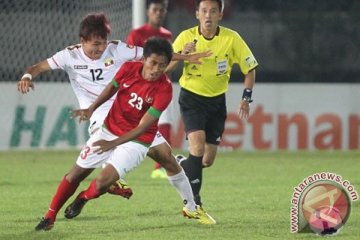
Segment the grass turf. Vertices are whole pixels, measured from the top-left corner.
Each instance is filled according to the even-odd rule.
[[[203,226],[192,220],[185,219],[181,215],[182,202],[174,188],[165,180],[154,180],[150,179],[153,162],[148,159],[125,178],[134,191],[133,197],[129,200],[111,195],[105,195],[88,203],[79,217],[71,220],[65,219],[63,215],[64,208],[60,211],[54,228],[48,232],[37,232],[33,229],[45,212],[60,180],[75,162],[78,151],[2,151],[0,157],[0,239],[170,239],[320,239],[312,233],[294,234],[290,233],[289,217],[290,201],[295,187],[306,177],[317,172],[334,172],[349,180],[356,190],[360,191],[360,151],[343,152],[220,152],[214,166],[204,170],[204,180],[202,195],[205,209],[219,222],[213,226]],[[360,201],[353,202],[351,215],[345,227],[334,239],[360,239]],[[80,190],[85,189],[98,171],[95,171],[87,180],[82,183],[76,193],[65,205],[66,206]]]

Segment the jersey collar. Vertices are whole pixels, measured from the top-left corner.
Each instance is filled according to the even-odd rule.
[[[215,36],[219,36],[220,30],[220,26],[218,26],[215,34],[212,38],[207,38],[203,35],[202,34],[200,28],[200,26],[198,26],[198,34],[204,37],[204,39],[208,40],[212,40]]]

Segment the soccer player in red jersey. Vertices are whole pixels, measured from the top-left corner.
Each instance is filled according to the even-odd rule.
[[[145,44],[148,38],[155,36],[164,38],[170,42],[172,41],[172,33],[167,29],[161,26],[165,18],[167,12],[168,0],[148,0],[147,11],[148,22],[142,26],[136,29],[133,29],[129,34],[127,40],[128,43],[134,45],[144,47]]]
[[[148,38],[155,36],[164,38],[170,42],[172,41],[172,33],[167,29],[162,26],[162,24],[166,16],[168,4],[168,0],[147,0],[147,15],[148,19],[147,23],[140,27],[132,30],[129,34],[127,40],[128,44],[137,46],[144,47],[145,44]],[[161,115],[158,124],[159,131],[169,144],[171,145],[171,125],[173,121],[172,117],[174,109],[173,102],[172,100],[168,107]],[[151,174],[151,178],[158,179],[165,179],[168,177],[165,170],[159,163],[155,161],[154,165],[154,169]]]
[[[164,72],[172,57],[172,49],[171,45],[167,40],[160,38],[152,38],[147,41],[144,50],[144,62],[130,62],[124,63],[113,79],[90,107],[86,109],[73,110],[73,117],[80,117],[80,120],[88,120],[96,109],[117,93],[114,103],[105,119],[103,127],[91,136],[80,153],[77,161],[85,161],[95,167],[105,161],[107,165],[96,178],[92,180],[88,188],[80,193],[72,203],[66,208],[65,212],[66,218],[73,218],[80,214],[81,210],[87,201],[98,197],[105,193],[113,183],[139,165],[144,159],[146,155],[158,129],[157,124],[162,111],[164,111],[172,99],[172,88],[171,83]],[[194,211],[188,211],[184,208],[184,215],[190,218],[201,219],[201,213],[197,209]],[[191,194],[185,201],[194,204]]]

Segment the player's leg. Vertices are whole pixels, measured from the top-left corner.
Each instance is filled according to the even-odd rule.
[[[112,104],[107,102],[99,108],[97,110],[91,117],[90,119],[90,123],[88,129],[89,136],[92,136],[96,132],[100,130],[105,117],[107,116],[108,110],[112,106],[110,105]],[[112,184],[107,191],[110,195],[111,194],[123,197],[127,199],[128,199],[133,195],[133,191],[123,179],[119,179],[119,180]],[[101,167],[105,168],[105,164]],[[111,106],[106,106],[109,105]]]
[[[171,101],[168,107],[162,113],[159,119],[158,126],[158,130],[166,140],[168,144],[172,145],[171,144],[171,127],[173,112],[173,101]],[[156,179],[163,179],[167,178],[167,176],[163,167],[159,163],[155,161],[154,165],[154,169],[151,174],[151,178]]]
[[[182,170],[178,163],[176,161],[172,153],[172,149],[171,148],[165,139],[166,138],[163,138],[161,134],[157,133],[156,137],[155,137],[153,142],[149,149],[147,155],[164,168],[166,176],[172,176],[178,173]]]
[[[203,166],[203,168],[205,168],[209,167],[213,165],[217,154],[218,145],[214,144],[206,143],[205,146],[205,150],[202,162]]]
[[[171,155],[171,150],[167,152],[162,152],[162,157],[159,150],[158,152],[154,146],[159,145],[166,141],[162,135],[158,130],[152,144],[149,149],[147,155],[155,161],[154,165],[154,169],[151,174],[151,178],[156,179],[164,179],[168,177],[166,169],[162,165],[162,159],[160,158],[166,159],[166,158],[165,154],[170,155]]]
[[[193,199],[193,196],[190,184],[187,178],[183,169],[177,162],[175,158],[172,153],[172,149],[166,141],[161,134],[157,134],[151,146],[147,155],[151,158],[158,162],[165,170],[169,181],[171,185],[175,187],[175,188],[179,194],[185,205],[185,207],[191,211],[195,211],[195,203]]]
[[[206,137],[205,133],[207,117],[207,98],[202,97],[188,91],[181,89],[179,98],[179,102],[181,114],[184,124],[187,138],[189,142],[189,154],[187,158],[180,163],[189,179],[192,189],[196,204],[201,206],[200,191],[202,183],[202,159],[205,151],[205,147]]]
[[[79,215],[86,202],[90,200],[98,197],[105,193],[110,186],[121,177],[124,177],[126,173],[127,173],[139,165],[144,159],[148,150],[148,148],[139,143],[131,142],[126,143],[118,146],[114,149],[101,154],[91,152],[90,157],[100,156],[103,154],[108,153],[107,158],[107,165],[95,179],[91,181],[90,185],[86,190],[81,192],[76,198],[66,209],[66,218],[73,218]]]
[[[83,168],[75,164],[69,172],[63,178],[59,184],[50,204],[49,208],[47,212],[39,224],[34,228],[37,230],[50,230],[54,225],[56,218],[58,212],[64,204],[74,193],[82,180],[86,178],[94,169],[88,168]]]
[[[225,95],[212,98],[202,97],[188,91],[181,89],[179,100],[181,115],[184,122],[186,134],[189,141],[189,146],[190,150],[188,158],[180,157],[181,165],[184,169],[189,180],[190,181],[196,204],[200,205],[200,209],[204,215],[206,215],[209,223],[214,224],[216,223],[214,219],[203,210],[200,194],[203,180],[202,178],[203,164],[203,158],[205,153],[205,157],[210,156],[206,154],[206,142],[208,142],[208,125],[209,119],[216,123],[217,115],[217,111],[224,106],[223,105],[225,99]],[[213,141],[213,137],[211,133],[211,138]],[[226,113],[226,107],[224,107],[225,111]],[[218,141],[220,138],[214,140]],[[214,142],[209,141],[210,143]]]
[[[112,151],[111,150],[103,153],[102,154],[94,153],[94,150],[97,148],[92,146],[93,143],[98,140],[103,139],[110,141],[116,138],[117,137],[113,135],[109,133],[109,132],[102,128],[97,131],[93,134],[92,134],[90,138],[85,145],[79,155],[76,162],[76,168],[91,169],[100,168],[109,157]],[[66,207],[64,214],[65,213],[65,218],[70,218]],[[71,180],[73,176],[74,175],[70,174],[68,176]],[[83,178],[84,178],[89,175],[88,174],[83,176]]]
[[[204,131],[194,131],[188,135],[189,145],[191,146],[189,155],[187,159],[185,159],[181,162],[181,166],[186,170],[186,174],[191,184],[192,191],[193,193],[194,199],[197,205],[196,211],[190,214],[184,207],[183,211],[183,215],[187,217],[192,218],[197,218],[200,223],[205,224],[216,224],[216,221],[206,212],[202,206],[201,198],[200,196],[200,192],[202,184],[202,173],[203,165],[202,163],[203,155],[206,156],[206,150],[203,150],[207,148],[201,147],[205,145],[205,135]],[[195,214],[195,217],[191,214]]]
[[[89,186],[86,190],[81,192],[76,198],[66,209],[65,214],[66,218],[70,219],[75,217],[80,214],[82,209],[88,200],[94,199],[105,193],[110,186],[117,180],[119,179],[119,175],[115,169],[112,165],[107,165],[100,173],[96,178],[92,180]]]
[[[181,165],[185,171],[191,185],[193,194],[194,195],[194,199],[197,205],[202,205],[200,194],[202,183],[202,178],[203,166],[202,161],[205,149],[205,140],[206,138],[204,130],[198,130],[187,134],[187,136],[189,143],[189,154],[186,160],[181,162]]]

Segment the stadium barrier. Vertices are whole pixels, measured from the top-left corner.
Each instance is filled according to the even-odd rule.
[[[360,97],[360,85],[356,84],[257,84],[253,95],[254,101],[251,105],[250,117],[246,121],[238,118],[237,113],[243,84],[230,84],[230,88],[227,94],[227,106],[228,116],[221,146],[225,150],[239,149],[246,150],[328,150],[337,149],[341,150],[360,149],[360,106],[358,101]],[[0,97],[1,129],[0,150],[38,148],[42,149],[53,148],[57,149],[80,148],[85,142],[87,138],[87,124],[83,123],[79,125],[77,121],[69,118],[69,111],[78,107],[77,101],[72,91],[70,84],[40,82],[36,84],[36,89],[25,95],[16,92],[16,83],[2,82],[0,86],[2,93]],[[172,142],[173,148],[186,149],[187,144],[179,111],[178,104],[174,104]],[[180,89],[178,85],[174,83],[174,98],[176,103]]]

